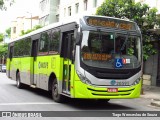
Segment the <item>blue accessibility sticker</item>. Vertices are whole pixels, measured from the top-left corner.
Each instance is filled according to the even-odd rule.
[[[115,68],[122,68],[123,66],[123,60],[120,58],[116,58],[115,61]]]

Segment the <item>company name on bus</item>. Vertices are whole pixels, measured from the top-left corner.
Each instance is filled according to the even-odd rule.
[[[39,62],[38,66],[39,70],[41,68],[48,68],[48,62]]]
[[[130,30],[132,29],[132,25],[134,24],[128,23],[123,23],[125,22],[121,23],[117,23],[119,22],[117,21],[118,22],[111,20],[110,21],[106,19],[106,20],[103,19],[89,18],[88,17],[87,21],[89,25],[97,26],[108,27],[117,28],[121,29]]]

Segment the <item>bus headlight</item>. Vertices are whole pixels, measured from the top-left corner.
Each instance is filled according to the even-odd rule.
[[[135,80],[132,85],[134,85],[139,84],[139,83],[141,79],[142,78],[139,78]]]
[[[79,72],[77,70],[77,73],[81,81],[86,84],[92,84],[90,80],[89,80]]]

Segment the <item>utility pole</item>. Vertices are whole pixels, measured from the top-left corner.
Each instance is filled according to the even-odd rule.
[[[29,13],[31,18],[30,17],[31,21],[31,30],[32,28],[32,13],[28,12],[26,13]]]

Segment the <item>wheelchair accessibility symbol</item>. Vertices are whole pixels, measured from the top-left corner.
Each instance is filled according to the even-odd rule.
[[[119,58],[116,58],[115,61],[115,68],[122,68],[123,66],[123,60]]]

